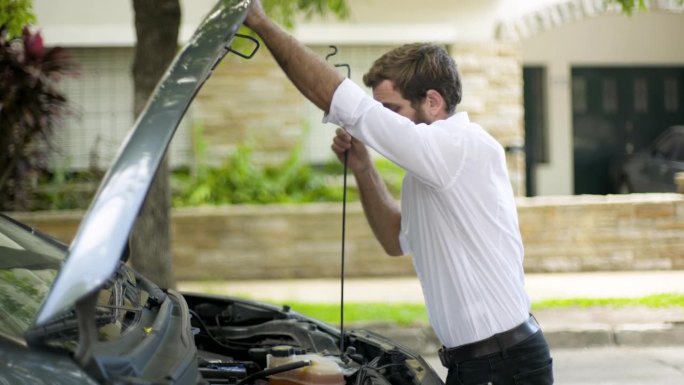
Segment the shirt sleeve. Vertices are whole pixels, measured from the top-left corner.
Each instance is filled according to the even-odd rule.
[[[371,99],[371,101],[376,102],[371,98],[359,87],[352,81],[347,78],[340,84],[333,95],[330,112],[324,115],[323,122],[337,125],[345,128],[351,126],[355,125],[358,120],[372,105],[367,99]]]
[[[414,123],[410,120],[388,109],[368,95],[351,80],[345,79],[336,90],[329,113],[324,118],[324,122],[338,125],[344,128],[353,136],[430,186],[437,189],[450,185],[457,176],[464,161],[466,148],[463,144],[463,136],[455,134],[454,130],[444,121],[439,121],[430,125]]]

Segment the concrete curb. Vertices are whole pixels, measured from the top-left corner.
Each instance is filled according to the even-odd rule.
[[[630,324],[611,325],[607,324],[586,324],[569,327],[543,329],[551,349],[572,349],[607,346],[652,347],[657,346],[684,346],[684,322],[666,323]],[[353,323],[348,325],[348,329],[364,329],[379,333],[423,355],[434,355],[440,344],[431,327],[425,324],[418,324],[403,326],[387,323]]]
[[[621,324],[617,325],[599,324],[588,324],[570,328],[545,329],[544,333],[552,348],[578,348],[608,346],[651,347],[656,346],[681,346],[684,342],[684,323],[648,323],[646,324]]]

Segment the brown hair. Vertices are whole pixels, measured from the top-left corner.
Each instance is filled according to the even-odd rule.
[[[368,72],[362,77],[365,85],[372,88],[384,80],[393,81],[396,88],[404,98],[411,101],[412,105],[419,103],[425,96],[428,89],[433,89],[439,92],[445,100],[447,113],[452,114],[460,101],[462,94],[460,76],[455,62],[443,47],[427,43],[415,43],[404,45],[387,52],[375,61]]]

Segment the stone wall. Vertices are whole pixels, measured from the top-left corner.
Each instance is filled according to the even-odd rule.
[[[172,249],[177,277],[182,280],[314,277],[337,277],[340,271],[341,231],[341,204],[309,204],[301,205],[234,206],[176,209],[172,213]],[[557,272],[619,270],[684,269],[684,196],[677,194],[636,194],[624,196],[575,196],[548,198],[518,198],[520,225],[526,250],[525,267],[527,272]],[[415,274],[409,257],[386,257],[368,228],[359,203],[353,203],[347,208],[346,275],[352,277]],[[67,241],[72,237],[81,218],[82,212],[52,212],[48,213],[15,213],[11,216]]]
[[[521,231],[526,249],[525,265],[527,271],[554,272],[580,271],[684,269],[684,196],[679,194],[633,194],[628,195],[552,197],[523,198],[518,205]]]
[[[255,148],[255,160],[261,163],[275,163],[285,160],[290,152],[300,140],[303,132],[302,126],[305,119],[306,101],[283,74],[266,48],[262,47],[257,55],[248,60],[230,54],[226,56],[200,91],[192,105],[192,120],[202,128],[202,135],[208,146],[205,161],[214,164],[218,163],[234,150],[237,145],[248,142]]]

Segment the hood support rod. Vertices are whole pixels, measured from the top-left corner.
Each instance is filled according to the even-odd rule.
[[[340,274],[341,278],[341,288],[340,292],[341,297],[340,304],[340,340],[339,344],[340,354],[344,355],[345,352],[344,347],[344,290],[345,268],[345,254],[346,222],[347,190],[348,158],[348,150],[344,152],[343,194],[342,226],[341,245],[341,270]],[[351,68],[349,64],[336,64],[333,66],[340,68],[345,68],[347,73],[347,78],[351,78]],[[338,52],[338,48],[334,45],[330,45],[332,52],[325,57],[326,62],[331,57],[336,55]]]

